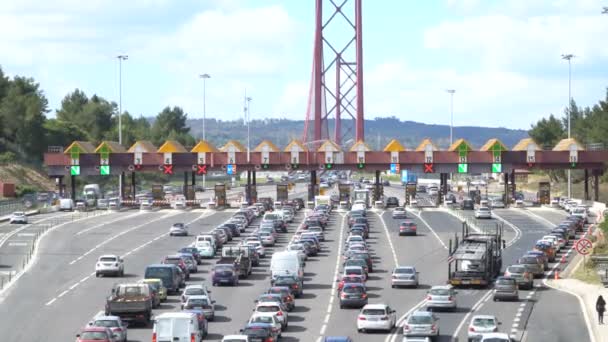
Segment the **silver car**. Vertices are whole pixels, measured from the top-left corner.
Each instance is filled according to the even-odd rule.
[[[210,321],[214,321],[215,311],[215,306],[214,308],[215,301],[209,299],[209,297],[202,295],[189,295],[186,301],[183,305],[183,309],[187,310],[192,309],[201,309],[205,317]]]
[[[397,266],[393,271],[391,279],[391,285],[393,289],[399,286],[409,286],[418,287],[419,283],[419,272],[417,272],[415,267],[411,266]]]
[[[406,209],[402,207],[397,207],[393,210],[392,214],[392,218],[397,219],[406,219],[407,217]]]
[[[98,316],[88,323],[89,326],[100,327],[104,327],[109,329],[112,333],[115,341],[126,342],[127,340],[127,324],[122,322],[121,318],[117,316]]]
[[[171,226],[171,227],[169,231],[169,235],[172,236],[188,236],[188,226],[183,223],[176,223]]]
[[[431,312],[425,311],[415,311],[408,317],[403,326],[403,334],[405,337],[416,336],[422,336],[435,337],[439,336],[440,331],[438,322],[438,318]]]
[[[492,216],[490,208],[486,207],[479,207],[475,212],[475,218],[479,219],[482,218],[491,219],[492,217]]]
[[[456,291],[450,286],[434,286],[428,291],[426,301],[426,305],[429,310],[439,309],[443,309],[456,310],[457,304]]]
[[[468,330],[468,340],[478,340],[482,339],[484,335],[498,331],[498,325],[500,324],[495,316],[487,315],[475,315],[471,320]]]

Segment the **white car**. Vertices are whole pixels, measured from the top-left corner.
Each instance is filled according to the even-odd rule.
[[[585,207],[584,207],[578,206],[580,207],[576,207],[571,210],[571,214],[574,216],[582,217],[584,219],[584,223],[588,223],[588,209]]]
[[[170,227],[169,234],[171,236],[188,236],[188,227],[186,224],[182,223],[175,223]]]
[[[250,342],[250,340],[248,336],[246,335],[226,335],[222,338],[222,342]]]
[[[490,334],[485,334],[479,342],[511,342],[512,340],[508,334],[504,333],[488,333]]]
[[[185,289],[183,291],[181,297],[181,302],[182,310],[189,296],[205,296],[211,301],[210,291],[208,290],[206,286],[202,285],[187,285]]]
[[[486,334],[498,332],[498,327],[499,323],[497,317],[490,315],[475,315],[471,320],[468,330],[468,336],[469,340],[479,340],[483,338]]]
[[[492,214],[490,208],[486,207],[479,207],[475,212],[475,218],[478,219],[483,218],[490,219],[492,218]]]
[[[261,258],[265,257],[265,249],[261,242],[254,240],[248,240],[246,243],[246,245],[250,246],[254,246]]]
[[[407,218],[407,216],[406,209],[403,207],[397,207],[393,210],[392,214],[392,218],[395,219],[403,219]]]
[[[116,316],[98,316],[88,323],[88,326],[103,327],[108,328],[112,333],[115,340],[122,342],[127,342],[127,325],[123,323],[120,317]]]
[[[124,260],[120,257],[116,255],[103,255],[98,258],[95,269],[96,278],[102,275],[107,275],[109,274],[122,277],[124,274]]]
[[[255,313],[271,313],[279,320],[281,324],[283,329],[287,328],[288,324],[288,319],[287,312],[282,309],[280,305],[276,303],[266,302],[262,302],[257,304],[254,310]]]
[[[561,240],[563,241],[563,244],[562,244],[557,236],[551,235],[546,235],[541,238],[541,240],[548,240],[552,242],[558,252],[562,249],[561,248],[565,247],[565,240]]]
[[[384,330],[389,332],[396,326],[396,311],[392,309],[389,305],[383,304],[366,304],[361,310],[357,318],[357,330],[360,332],[366,332],[370,330]]]
[[[10,224],[16,223],[27,224],[28,222],[28,218],[25,213],[26,212],[15,212],[11,215],[10,220]]]
[[[275,333],[280,337],[282,336],[282,325],[280,320],[272,313],[255,312],[249,319],[248,324],[258,323],[262,323],[271,324]]]

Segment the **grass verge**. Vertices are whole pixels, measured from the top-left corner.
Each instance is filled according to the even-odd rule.
[[[588,260],[586,263],[578,267],[573,274],[573,278],[577,279],[586,283],[597,285],[601,284],[601,281],[596,269],[594,263]]]

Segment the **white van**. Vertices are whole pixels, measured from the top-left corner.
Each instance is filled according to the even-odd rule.
[[[282,251],[273,253],[271,260],[270,267],[271,278],[281,275],[295,275],[302,279],[304,275],[304,271],[297,251]]]
[[[203,338],[203,332],[199,327],[198,319],[195,313],[175,312],[170,312],[158,315],[154,322],[152,341],[187,342],[201,342]]]
[[[207,234],[201,234],[203,235],[199,235],[196,237],[195,246],[200,242],[204,241],[208,241],[211,245],[214,250],[218,250],[217,249],[215,238],[213,235]]]
[[[62,211],[73,211],[75,206],[74,202],[73,200],[69,198],[64,198],[66,199],[60,199],[59,204],[59,210]]]

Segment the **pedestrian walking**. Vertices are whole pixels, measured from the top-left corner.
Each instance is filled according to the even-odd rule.
[[[602,296],[600,294],[596,302],[596,310],[598,313],[598,318],[599,324],[603,324],[603,317],[605,310],[606,303]]]

